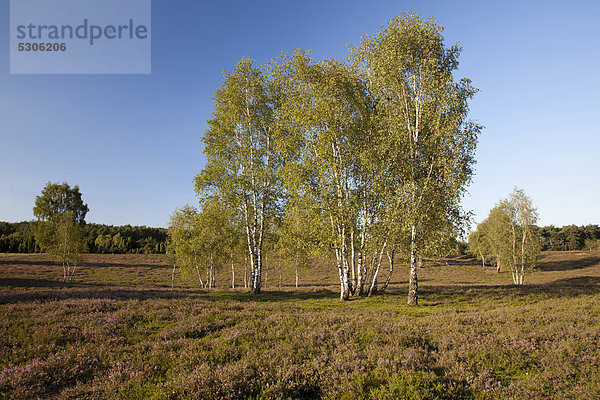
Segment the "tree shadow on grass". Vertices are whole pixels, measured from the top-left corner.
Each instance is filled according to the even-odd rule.
[[[551,261],[546,261],[542,260],[536,268],[541,271],[565,271],[572,270],[581,269],[589,267],[596,265],[600,266],[600,255],[590,255],[578,259],[574,259]]]
[[[228,301],[263,303],[282,303],[309,300],[334,300],[339,298],[339,291],[316,286],[297,290],[267,290],[257,295],[238,290],[211,290],[196,288],[185,288],[153,287],[149,288],[131,287],[122,287],[104,284],[89,284],[77,282],[71,284],[43,279],[9,278],[0,278],[0,304],[40,301],[52,301],[68,299],[103,299],[124,301],[133,300],[172,299],[187,299],[211,302]],[[427,286],[420,289],[418,293],[424,304],[433,306],[443,304],[447,305],[496,301],[536,301],[554,298],[570,298],[579,296],[600,294],[600,276],[584,276],[560,279],[546,284],[506,285],[451,285]],[[407,293],[404,287],[389,288],[386,292],[386,297],[395,296],[403,302]]]
[[[155,287],[151,288],[121,287],[98,284],[66,284],[56,281],[33,279],[9,279],[0,279],[0,286],[31,290],[22,290],[14,291],[10,289],[0,292],[0,304],[41,301],[53,301],[69,299],[99,299],[124,301],[131,300],[172,299],[185,299],[215,302],[226,300],[234,301],[267,303],[274,302],[287,302],[299,300],[336,299],[339,295],[332,291],[321,289],[310,291],[264,291],[259,294],[253,294],[246,292],[217,290],[213,291],[205,289],[187,288],[175,288],[177,289]]]
[[[429,286],[419,291],[420,297],[436,304],[444,303],[449,304],[467,302],[479,302],[487,300],[496,300],[500,301],[509,299],[526,301],[538,299],[563,298],[571,298],[583,295],[591,295],[600,294],[600,276],[586,276],[560,279],[546,284],[504,285],[464,285],[442,286]]]
[[[31,266],[57,266],[62,264],[51,260],[22,260],[4,259],[0,259],[0,266],[20,265]]]
[[[65,283],[58,281],[46,279],[30,278],[0,278],[0,287],[16,287],[25,288],[32,287],[36,288],[45,287],[64,287],[67,285]]]
[[[79,266],[98,268],[106,267],[125,268],[137,268],[141,267],[143,268],[166,269],[172,269],[173,267],[166,264],[156,264],[133,262],[129,263],[117,262],[84,262]],[[13,265],[18,266],[61,266],[62,263],[51,260],[28,260],[0,259],[0,266],[9,266]]]

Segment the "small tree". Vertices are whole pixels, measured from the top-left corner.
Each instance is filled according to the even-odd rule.
[[[81,254],[86,251],[86,241],[83,229],[85,222],[85,216],[89,210],[87,205],[83,203],[78,186],[70,187],[67,183],[59,184],[49,182],[42,191],[41,195],[36,197],[35,205],[33,210],[34,214],[38,219],[38,223],[35,229],[35,238],[41,250],[53,256],[57,261],[62,263],[63,269],[63,282],[71,282],[77,266],[81,264],[82,259]]]
[[[190,205],[186,205],[180,209],[175,210],[171,217],[168,230],[169,242],[169,251],[174,266],[172,280],[173,280],[175,268],[179,266],[183,274],[187,274],[193,271],[196,271],[201,287],[205,286],[200,270],[201,250],[198,239],[198,210]]]
[[[530,200],[521,189],[516,188],[508,198],[498,203],[490,212],[489,216],[478,226],[476,231],[470,236],[469,244],[473,252],[476,248],[483,258],[487,254],[495,259],[499,273],[502,265],[509,266],[514,283],[520,285],[524,284],[526,272],[534,267],[537,261],[541,245],[535,224],[538,216],[537,211]]]
[[[469,252],[476,257],[481,258],[482,262],[482,267],[485,267],[486,263],[486,257],[490,252],[490,248],[489,241],[486,235],[482,231],[484,226],[478,226],[477,230],[473,232],[469,235],[468,241],[469,245]]]
[[[539,241],[534,238],[532,233],[538,218],[538,214],[530,199],[521,189],[515,188],[507,200],[501,201],[500,206],[509,217],[512,236],[512,255],[513,261],[511,265],[511,269],[513,280],[515,284],[523,285],[525,277],[526,270],[533,268],[537,261],[540,245]]]

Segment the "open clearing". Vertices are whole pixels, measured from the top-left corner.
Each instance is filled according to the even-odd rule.
[[[425,263],[420,272],[420,307],[406,307],[407,268],[397,268],[387,294],[342,303],[338,299],[337,271],[329,265],[300,273],[300,289],[293,288],[294,270],[268,270],[265,293],[254,297],[239,289],[225,289],[231,279],[230,270],[218,271],[216,291],[198,289],[197,278],[176,276],[176,288],[171,290],[171,269],[160,255],[87,255],[88,264],[78,270],[71,285],[61,283],[62,269],[43,255],[0,255],[0,398],[78,398],[101,399],[126,398],[176,399],[265,398],[565,398],[600,399],[600,252],[544,252],[538,270],[526,276],[527,286],[512,286],[510,276],[465,257]],[[241,284],[244,271],[235,271]]]

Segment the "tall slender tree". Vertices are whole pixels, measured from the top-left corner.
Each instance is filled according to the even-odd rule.
[[[459,204],[473,173],[474,156],[480,125],[467,121],[468,101],[476,92],[468,79],[464,78],[457,82],[452,74],[458,67],[459,46],[445,47],[442,27],[433,20],[422,21],[418,15],[411,13],[392,18],[388,25],[376,35],[366,37],[359,46],[353,48],[352,57],[360,68],[382,118],[383,129],[379,130],[379,152],[386,155],[388,174],[394,182],[390,187],[395,191],[394,197],[397,203],[392,210],[408,243],[410,267],[408,304],[416,305],[418,301],[417,261],[424,252],[435,250],[446,235],[440,233],[446,231],[448,226],[458,227],[465,218]]]
[[[214,110],[203,139],[206,162],[204,169],[195,178],[195,190],[204,198],[216,196],[229,208],[238,209],[242,217],[251,267],[250,288],[252,293],[260,293],[262,284],[263,245],[266,226],[275,214],[279,213],[281,190],[276,172],[280,162],[275,151],[276,129],[274,110],[277,106],[277,99],[263,68],[255,67],[250,59],[242,59],[230,73],[226,73],[224,83],[216,92],[214,98]]]

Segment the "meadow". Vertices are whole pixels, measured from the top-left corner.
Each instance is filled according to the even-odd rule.
[[[71,285],[61,283],[62,267],[40,254],[0,255],[0,399],[284,399],[291,398],[362,399],[488,399],[503,398],[596,399],[600,397],[600,251],[580,252],[544,252],[537,270],[527,275],[525,286],[512,286],[510,276],[465,257],[428,260],[420,270],[420,306],[406,307],[407,269],[398,267],[386,294],[342,302],[338,298],[337,270],[325,265],[300,273],[300,288],[294,288],[294,271],[283,268],[268,270],[265,291],[257,296],[245,293],[244,288],[230,289],[231,271],[218,271],[216,290],[198,289],[197,277],[176,275],[175,288],[171,289],[171,268],[161,255],[87,255],[87,264],[78,270]],[[237,271],[239,285],[244,272]]]

